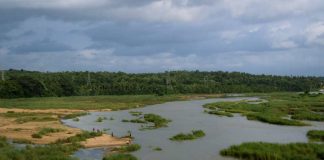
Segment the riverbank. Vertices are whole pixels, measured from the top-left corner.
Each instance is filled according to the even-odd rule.
[[[68,127],[61,123],[60,119],[66,117],[74,117],[80,114],[88,112],[105,112],[115,110],[119,110],[132,108],[136,108],[148,105],[180,100],[214,98],[224,96],[221,94],[195,94],[191,95],[169,95],[165,96],[145,95],[112,96],[91,96],[69,97],[51,97],[29,98],[7,99],[0,99],[0,136],[3,136],[9,139],[36,144],[48,144],[53,143],[60,139],[66,139],[82,132],[80,129]],[[105,135],[91,139],[90,139],[82,143],[85,147],[101,147],[123,145],[130,143],[130,139],[122,139],[103,134]],[[34,138],[32,134],[36,134],[44,128],[49,128],[57,130],[59,132],[52,133],[48,133],[40,138]]]
[[[76,114],[84,112],[84,110],[55,109],[36,110],[22,109],[12,109],[0,108],[0,135],[17,142],[26,142],[34,144],[49,144],[54,143],[59,140],[68,138],[76,135],[82,132],[81,129],[69,127],[65,125],[60,122],[60,117],[72,114]],[[129,138],[122,138],[112,137],[111,135],[103,134],[103,135],[96,137],[88,139],[80,144],[85,148],[98,147],[121,146],[131,143]],[[40,137],[33,136],[43,129],[54,129],[58,131],[52,133],[48,133]],[[93,111],[111,111],[108,109],[103,110],[90,110]]]

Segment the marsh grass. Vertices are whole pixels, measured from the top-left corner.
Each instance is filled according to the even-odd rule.
[[[154,151],[162,151],[162,148],[158,147],[153,148]]]
[[[147,113],[149,114],[145,114],[142,116],[135,119],[127,120],[128,119],[123,119],[122,122],[138,123],[147,124],[146,126],[142,125],[140,130],[146,130],[159,128],[163,127],[167,127],[167,124],[172,121],[170,120],[165,118],[159,115],[151,113]],[[136,116],[137,115],[140,113],[142,115],[142,113],[141,112],[135,112]],[[134,114],[134,112],[130,112],[130,114]]]
[[[86,112],[77,112],[79,113],[74,113],[66,115],[61,117],[63,119],[72,119],[87,115],[90,113]]]
[[[76,145],[59,145],[55,144],[40,146],[33,146],[27,145],[26,147],[20,148],[19,149],[8,143],[5,137],[0,137],[0,159],[3,160],[56,160],[77,160],[71,156],[70,155],[80,147]]]
[[[122,153],[129,152],[133,152],[141,149],[141,146],[138,144],[130,144],[130,145],[118,147],[112,149],[112,151],[116,151]]]
[[[104,157],[103,160],[138,160],[136,157],[130,154],[124,153],[114,153],[116,154],[111,154]]]
[[[83,141],[85,141],[87,139],[97,137],[102,135],[104,133],[100,132],[95,132],[83,131],[83,132],[71,137],[69,137],[65,139],[60,139],[55,142],[55,144],[73,143],[77,143]]]
[[[168,127],[167,126],[167,124],[172,121],[165,118],[162,117],[162,116],[155,114],[150,113],[148,114],[144,114],[144,120],[148,122],[150,122],[154,124],[154,128]]]
[[[145,123],[143,124],[147,123],[147,121],[140,119],[133,119],[129,120],[123,119],[122,122],[126,122],[135,123]]]
[[[32,134],[32,137],[35,138],[43,138],[41,137],[47,135],[51,133],[55,133],[65,131],[64,129],[54,128],[42,128],[41,130],[36,133]]]
[[[130,111],[129,113],[133,116],[137,116],[137,117],[142,115],[143,113],[139,111]]]
[[[324,115],[322,111],[324,110],[324,95],[320,94],[316,95],[309,95],[290,93],[269,93],[267,94],[247,94],[247,96],[259,96],[266,100],[261,103],[249,103],[248,101],[228,102],[219,102],[206,104],[202,107],[206,108],[206,113],[219,115],[222,116],[229,116],[228,112],[229,113],[240,113],[245,116],[250,120],[255,120],[267,123],[281,125],[301,126],[305,126],[310,125],[300,120],[320,121],[324,121]],[[287,117],[291,114],[291,119],[284,118],[282,117]]]
[[[205,135],[205,133],[201,130],[194,130],[190,133],[180,133],[170,138],[169,139],[173,141],[179,141],[192,140],[206,136]]]
[[[33,144],[33,142],[29,140],[25,139],[16,139],[12,140],[13,143],[22,144]]]
[[[311,130],[307,132],[307,137],[312,141],[319,141],[324,142],[324,130]]]
[[[12,108],[35,109],[79,109],[83,110],[104,109],[121,110],[142,107],[146,105],[150,105],[172,101],[189,99],[194,96],[189,97],[182,95],[167,95],[163,96],[149,95],[123,95],[119,96],[115,95],[108,95],[106,96],[82,96],[60,97],[47,97],[27,98],[5,99],[1,99],[0,106],[6,108]]]
[[[279,144],[274,143],[256,142],[252,142],[250,143],[243,143],[240,145],[235,145],[221,151],[220,150],[220,154],[224,156],[229,156],[241,159],[252,160],[319,160],[324,158],[324,144],[306,143],[301,143]]]
[[[233,114],[230,113],[225,111],[217,111],[211,110],[213,111],[207,111],[208,114],[212,114],[220,116],[233,117]]]

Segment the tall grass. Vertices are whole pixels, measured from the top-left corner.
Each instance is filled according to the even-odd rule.
[[[307,132],[307,136],[310,140],[315,141],[320,141],[324,142],[324,130],[311,130]]]
[[[251,143],[244,143],[240,145],[235,145],[221,151],[220,154],[224,156],[229,156],[241,159],[252,160],[320,160],[324,158],[324,144],[304,143],[279,144],[274,143],[256,142]]]
[[[180,133],[170,138],[169,139],[173,141],[179,141],[192,140],[206,136],[205,135],[205,133],[201,130],[194,130],[190,133],[186,133],[188,134],[182,133]]]

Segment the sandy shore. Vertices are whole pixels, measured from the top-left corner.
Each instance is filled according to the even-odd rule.
[[[4,136],[10,139],[19,140],[23,139],[28,140],[35,144],[48,144],[56,141],[59,139],[64,139],[75,135],[82,132],[82,130],[75,128],[69,127],[62,124],[59,120],[59,115],[65,115],[80,112],[84,112],[84,110],[55,109],[36,110],[20,109],[14,109],[0,108],[0,113],[7,113],[8,111],[12,111],[16,113],[20,112],[25,113],[44,113],[49,114],[53,117],[57,118],[57,120],[40,122],[35,122],[17,123],[15,118],[11,118],[5,117],[0,115],[0,136]],[[113,137],[110,135],[104,134],[99,137],[91,138],[80,144],[84,145],[86,148],[97,147],[118,146],[125,145],[130,143],[130,138],[119,138]],[[53,133],[46,135],[41,138],[32,138],[32,134],[36,133],[42,128],[57,128],[62,130],[61,132]],[[111,111],[106,109],[107,110],[90,110],[93,111]]]

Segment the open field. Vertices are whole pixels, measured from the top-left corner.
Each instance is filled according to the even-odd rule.
[[[134,108],[138,107],[142,107],[148,105],[180,100],[197,99],[218,97],[222,96],[221,94],[207,95],[200,95],[168,95],[164,96],[146,95],[140,95],[106,96],[86,96],[64,97],[52,97],[30,98],[4,99],[0,99],[0,108],[9,108],[32,109],[62,109],[85,110],[94,110],[107,109],[116,110]]]

